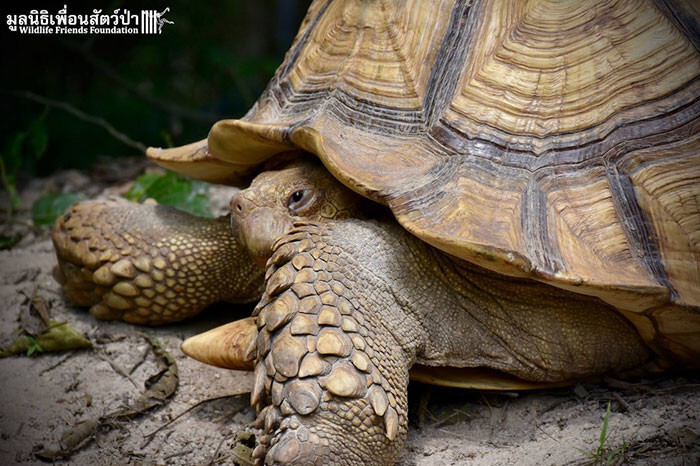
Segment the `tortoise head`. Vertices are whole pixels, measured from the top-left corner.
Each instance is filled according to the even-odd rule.
[[[257,176],[248,188],[234,195],[230,203],[232,226],[240,241],[244,245],[255,262],[263,266],[271,254],[273,245],[276,240],[292,229],[294,221],[319,221],[359,216],[360,197],[340,183],[318,162],[305,159],[290,162],[278,169],[266,171]]]

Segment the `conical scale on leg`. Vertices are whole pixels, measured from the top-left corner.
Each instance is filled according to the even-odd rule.
[[[271,351],[274,366],[278,373],[286,377],[293,377],[297,375],[302,358],[307,352],[306,346],[303,341],[303,337],[298,337],[292,336],[286,327],[280,335],[275,335]]]
[[[336,396],[353,398],[363,396],[366,389],[366,381],[365,376],[356,370],[352,365],[345,362],[335,364],[330,374],[326,377],[325,384],[325,388]]]
[[[322,390],[317,381],[313,379],[296,379],[286,384],[284,398],[288,400],[292,407],[301,415],[308,415],[317,409],[321,401]]]

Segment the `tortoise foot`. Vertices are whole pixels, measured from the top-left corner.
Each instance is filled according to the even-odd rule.
[[[76,204],[56,222],[52,234],[59,265],[58,273],[68,300],[79,306],[90,306],[90,313],[101,319],[119,319],[133,323],[155,325],[177,321],[193,316],[212,303],[223,300],[250,300],[258,297],[263,271],[253,264],[234,238],[227,217],[216,219],[199,218],[162,205],[153,206],[136,204],[125,201],[91,201]]]

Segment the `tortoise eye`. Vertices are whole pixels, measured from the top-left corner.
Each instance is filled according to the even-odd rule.
[[[290,203],[297,203],[302,200],[302,199],[304,195],[304,191],[302,190],[300,190],[293,193],[290,199]]]
[[[289,198],[287,202],[287,206],[290,211],[293,215],[298,215],[308,210],[314,203],[315,196],[314,195],[314,191],[310,189],[301,189],[294,192]]]

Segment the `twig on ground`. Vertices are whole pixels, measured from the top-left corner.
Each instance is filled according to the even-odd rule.
[[[633,391],[639,393],[648,393],[653,391],[653,390],[648,383],[641,383],[635,384],[628,382],[612,378],[613,377],[608,377],[604,379],[605,384],[613,388],[629,391]]]
[[[168,455],[163,458],[164,461],[167,461],[173,458],[186,455],[191,453],[195,450],[191,448],[190,449],[184,450],[174,453]]]
[[[213,454],[210,459],[206,464],[205,466],[210,466],[215,463],[216,458],[221,448],[226,441],[231,438],[236,434],[232,433],[228,435],[223,437],[219,443]]]
[[[54,364],[47,368],[42,371],[39,375],[43,375],[48,372],[56,368],[62,364],[70,358],[75,355],[76,351],[74,350]]]
[[[437,422],[440,420],[429,411],[427,409],[425,415],[430,418],[433,422]]]
[[[109,364],[115,372],[127,379],[140,391],[141,390],[139,386],[133,378],[122,368],[115,362],[109,358],[103,355],[98,353],[98,357]]]
[[[455,410],[464,416],[468,419],[473,419],[475,416],[472,414],[468,412],[458,408],[455,408]]]
[[[619,403],[620,407],[620,412],[626,412],[629,408],[629,404],[616,392],[612,392],[612,397]]]
[[[162,425],[155,430],[145,435],[144,434],[144,438],[150,438],[152,437],[163,429],[170,425],[189,412],[203,404],[214,401],[230,398],[241,397],[239,396],[247,395],[247,393],[242,394],[227,395],[201,400],[193,405],[189,407],[182,412],[166,423]]]
[[[443,433],[445,433],[453,436],[458,438],[468,440],[474,442],[479,442],[479,440],[463,435],[441,428],[436,429]],[[488,442],[491,443],[493,442]]]
[[[437,431],[445,433],[454,436],[454,437],[475,442],[483,442],[498,448],[506,448],[512,446],[508,444],[501,444],[494,442],[491,440],[480,440],[469,437],[468,436],[449,431],[443,428],[438,428]]]
[[[663,388],[657,390],[653,390],[653,393],[659,394],[662,393],[667,393],[680,392],[688,390],[695,390],[700,389],[700,384],[695,384],[685,383],[687,384],[682,384],[669,387]]]
[[[134,366],[130,369],[129,373],[130,375],[134,373],[146,360],[148,355],[151,351],[150,347],[146,346],[145,350],[143,351],[141,356]]]
[[[480,396],[483,401],[484,401],[488,408],[490,413],[490,418],[493,419],[495,414],[493,408],[486,397],[483,392],[480,392]]]
[[[122,428],[119,421],[129,420],[150,410],[161,406],[172,396],[177,388],[179,380],[177,364],[174,358],[155,340],[144,334],[156,357],[159,367],[159,371],[151,376],[146,382],[146,388],[136,400],[112,413],[82,421],[62,433],[59,440],[48,445],[40,444],[35,447],[34,455],[44,460],[51,461],[68,458],[74,453],[96,439],[96,434],[101,431],[106,432],[116,427]],[[135,385],[134,381],[115,363],[107,358],[98,354],[100,358],[108,362],[113,369],[128,379]],[[68,392],[76,387],[69,387]],[[79,383],[76,379],[75,386]]]
[[[558,443],[559,443],[559,441],[543,429],[535,417],[534,421],[537,428],[539,430],[548,437]]]
[[[430,426],[432,428],[437,428],[445,424],[450,420],[461,413],[457,410],[456,409],[453,413],[446,417],[440,420],[439,420]]]
[[[212,465],[219,464],[231,458],[233,458],[233,455],[232,454],[228,454],[222,456],[211,463]],[[239,460],[238,456],[234,459]]]
[[[431,390],[427,390],[422,393],[419,401],[418,414],[418,426],[422,429],[425,424],[426,411],[428,413],[428,406],[431,396]]]

